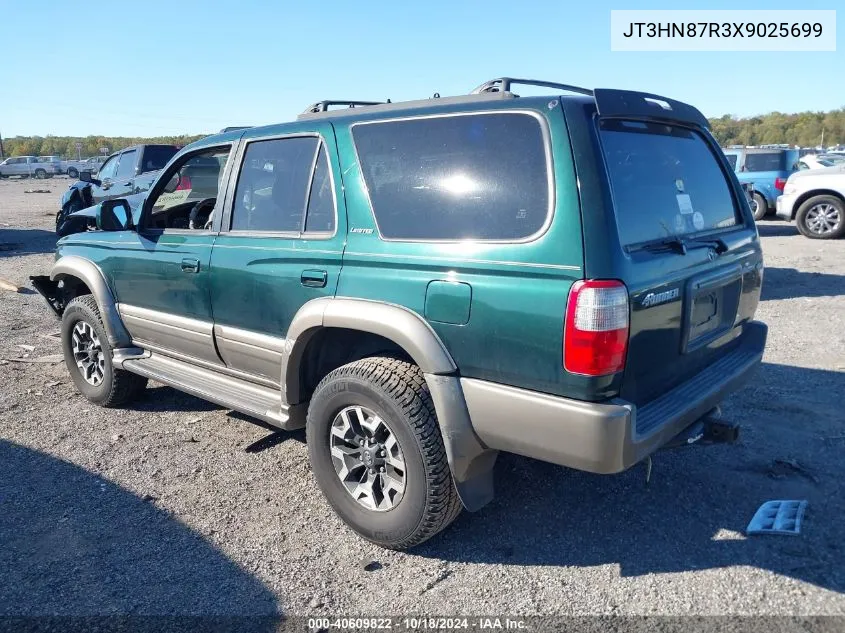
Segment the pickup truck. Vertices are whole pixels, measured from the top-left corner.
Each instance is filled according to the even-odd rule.
[[[51,177],[56,172],[51,164],[42,163],[42,159],[36,156],[19,156],[7,158],[0,165],[0,178],[4,178],[12,176],[18,176],[22,178],[28,178],[31,176],[41,179]]]
[[[113,198],[120,198],[147,191],[160,171],[177,152],[178,148],[173,145],[148,144],[131,146],[109,156],[94,176],[93,169],[79,171],[80,180],[72,183],[61,199],[60,209],[56,217],[56,233],[61,236],[85,230],[87,225],[85,220],[69,220],[68,216],[80,210]]]

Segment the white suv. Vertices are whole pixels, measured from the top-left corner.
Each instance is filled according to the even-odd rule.
[[[787,180],[782,195],[777,198],[776,211],[778,217],[790,221],[794,219],[800,232],[807,237],[817,239],[833,239],[845,235],[845,164],[832,167],[800,171],[793,174]]]

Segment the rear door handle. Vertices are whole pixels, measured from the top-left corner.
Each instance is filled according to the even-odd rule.
[[[199,273],[200,264],[199,260],[195,259],[187,258],[183,258],[181,264],[181,271],[188,273]]]
[[[325,287],[327,283],[327,272],[323,270],[304,270],[301,275],[301,282],[303,286],[312,287]]]

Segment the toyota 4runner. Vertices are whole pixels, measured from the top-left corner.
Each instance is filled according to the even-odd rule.
[[[671,99],[643,93],[504,78],[487,82],[469,95],[401,103],[319,102],[294,122],[217,134],[185,147],[168,164],[141,200],[106,200],[90,211],[99,229],[59,240],[53,271],[32,281],[62,319],[62,345],[68,369],[79,391],[96,404],[114,407],[140,395],[149,378],[289,430],[305,427],[310,463],[318,485],[340,517],[360,535],[386,547],[408,548],[440,532],[465,508],[475,511],[493,498],[492,468],[500,450],[596,473],[622,472],[667,445],[734,438],[734,426],[718,418],[718,403],[742,384],[761,361],[768,328],[755,320],[764,266],[755,224],[744,193],[699,110]],[[511,87],[526,82],[564,95],[520,98]]]

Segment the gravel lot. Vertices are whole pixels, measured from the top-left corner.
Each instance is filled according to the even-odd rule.
[[[60,353],[57,321],[37,293],[0,291],[0,423],[0,614],[442,614],[845,614],[845,412],[845,242],[808,241],[787,224],[771,220],[761,225],[767,268],[759,317],[770,325],[769,348],[756,381],[725,403],[723,414],[744,424],[741,444],[661,453],[655,459],[651,484],[646,486],[643,466],[611,478],[586,474],[503,454],[496,468],[496,501],[476,514],[464,513],[449,530],[410,553],[387,552],[369,544],[345,528],[320,495],[309,469],[303,433],[274,434],[241,416],[153,383],[146,397],[127,410],[102,410],[78,395],[62,364],[12,362],[28,353],[29,360]],[[43,181],[0,180],[0,276],[26,287],[29,275],[48,271],[52,261],[54,215],[66,178]],[[744,528],[762,501],[787,498],[809,499],[809,514],[801,537],[744,537]],[[32,187],[50,189],[50,194],[23,193]]]

